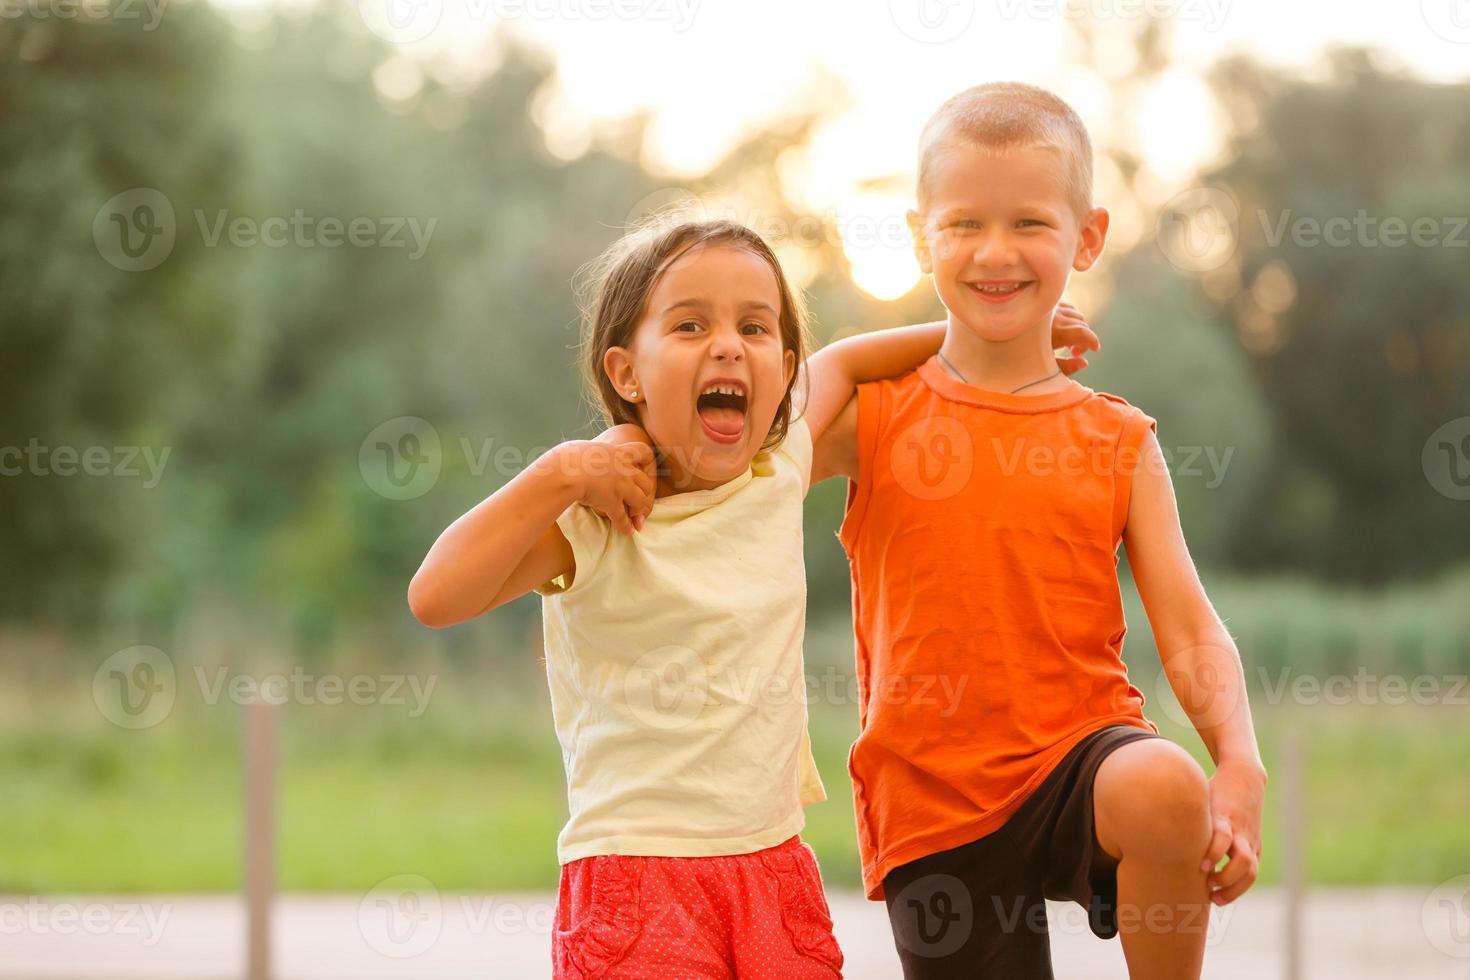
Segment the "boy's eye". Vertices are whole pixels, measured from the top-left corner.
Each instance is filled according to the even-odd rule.
[[[1020,227],[1035,226],[1040,227],[1044,227],[1044,223],[1038,219],[1022,219],[1016,223]]]
[[[952,222],[951,227],[960,229],[969,230],[974,229],[979,227],[979,222],[972,219],[960,219]]]

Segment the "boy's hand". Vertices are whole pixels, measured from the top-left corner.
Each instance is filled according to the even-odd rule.
[[[1221,906],[1232,902],[1251,887],[1258,875],[1261,849],[1260,830],[1267,777],[1265,771],[1257,766],[1227,761],[1219,765],[1209,783],[1213,834],[1201,869],[1210,871],[1208,882],[1211,902]],[[1228,853],[1228,861],[1219,871],[1213,869]]]
[[[656,472],[655,455],[650,439],[641,427],[631,424],[622,424],[610,428],[585,445],[582,453],[583,491],[580,502],[607,516],[619,532],[630,535],[642,528],[645,518],[651,511],[656,491]]]
[[[1055,309],[1052,324],[1052,348],[1059,350],[1066,347],[1071,353],[1071,357],[1058,357],[1057,363],[1066,375],[1070,376],[1087,367],[1088,363],[1084,355],[1087,350],[1096,351],[1100,349],[1099,338],[1086,322],[1080,310],[1068,303],[1062,302]]]

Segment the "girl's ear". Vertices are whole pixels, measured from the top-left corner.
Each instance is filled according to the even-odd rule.
[[[922,272],[927,275],[934,273],[932,259],[924,234],[924,226],[922,217],[916,210],[910,210],[905,214],[913,242],[914,252]]]
[[[632,404],[644,399],[644,392],[640,389],[632,363],[631,353],[625,348],[613,346],[605,352],[603,360],[603,370],[621,397]]]
[[[783,354],[785,382],[789,388],[796,375],[796,355],[794,351],[787,349]]]

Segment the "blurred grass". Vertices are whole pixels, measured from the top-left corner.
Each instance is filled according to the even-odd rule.
[[[508,890],[553,888],[556,879],[555,838],[566,812],[561,758],[536,657],[521,648],[515,657],[487,657],[470,667],[445,658],[351,667],[353,674],[413,673],[437,679],[428,710],[416,718],[406,705],[288,705],[281,714],[279,882],[291,891],[365,891],[390,874],[420,873],[444,889]],[[233,890],[240,885],[240,709],[232,703],[205,704],[190,667],[180,659],[178,697],[170,717],[151,729],[126,732],[105,720],[91,701],[91,662],[37,669],[10,646],[0,667],[0,893]],[[1464,706],[1269,704],[1258,690],[1253,700],[1263,755],[1271,767],[1284,729],[1295,724],[1307,739],[1310,883],[1347,885],[1436,883],[1470,868],[1470,727]],[[808,809],[805,836],[818,852],[829,884],[855,889],[860,881],[845,755],[857,731],[856,705],[842,697],[811,705],[812,741],[829,799]],[[1129,659],[1153,720],[1211,770],[1198,735],[1175,724],[1153,699],[1146,629],[1130,635]],[[839,619],[809,630],[808,672],[835,671],[845,685],[851,669],[850,627]],[[1279,878],[1279,780],[1271,788],[1265,826],[1263,882]],[[1225,588],[1225,603],[1240,602],[1238,593]]]

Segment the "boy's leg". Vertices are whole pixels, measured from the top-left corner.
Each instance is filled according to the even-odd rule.
[[[1205,873],[1200,866],[1211,835],[1207,780],[1197,763],[1181,748],[1164,738],[1149,737],[1118,746],[1099,762],[1092,788],[1095,840],[1101,852],[1093,869],[1094,876],[1106,878],[1109,864],[1115,864],[1117,903],[1116,923],[1132,980],[1197,980],[1201,971],[1210,910]]]
[[[905,980],[1053,980],[1041,870],[1044,860],[1029,843],[1029,835],[1014,831],[1029,824],[1024,805],[1013,819],[992,834],[956,848],[929,855],[894,869],[884,879],[885,900]]]

